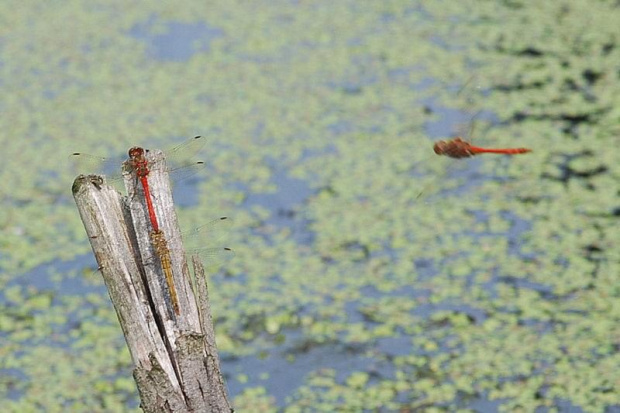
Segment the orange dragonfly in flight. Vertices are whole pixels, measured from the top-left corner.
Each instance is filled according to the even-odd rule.
[[[502,149],[478,147],[473,145],[459,136],[449,140],[441,140],[436,142],[433,147],[434,151],[437,155],[442,155],[457,159],[467,158],[486,153],[510,155],[522,154],[532,152],[530,148],[506,148]],[[475,124],[475,119],[483,112],[481,111],[470,119],[470,129],[468,135],[470,139],[473,135],[473,131]],[[460,95],[477,76],[472,76],[467,80],[463,86],[456,94]]]
[[[488,153],[509,155],[522,154],[532,152],[532,150],[527,148],[508,148],[502,149],[486,148],[475,146],[459,137],[456,137],[450,140],[441,140],[435,143],[433,147],[434,151],[437,155],[442,155],[457,159],[472,157],[476,155]]]

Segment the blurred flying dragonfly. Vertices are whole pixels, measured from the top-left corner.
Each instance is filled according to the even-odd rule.
[[[454,172],[457,170],[465,167],[461,160],[483,154],[516,155],[530,153],[532,149],[523,147],[505,148],[500,148],[476,146],[471,143],[471,139],[474,135],[474,129],[477,123],[476,119],[484,112],[481,111],[476,114],[465,124],[458,127],[457,132],[453,138],[441,140],[434,142],[433,147],[434,154],[447,158],[443,163],[443,171],[437,179],[441,179],[442,185],[447,176],[452,176],[453,178],[469,180],[463,176],[462,172]],[[459,96],[473,79],[469,79],[461,89],[457,93]],[[421,197],[428,187],[427,185],[417,197]],[[432,186],[437,187],[436,182],[430,182]],[[427,162],[435,163],[435,161],[429,160]]]
[[[522,154],[532,152],[532,150],[528,148],[507,148],[503,149],[491,148],[486,148],[475,146],[459,137],[456,137],[450,140],[441,140],[435,143],[433,147],[434,152],[438,155],[442,155],[457,159],[472,157],[481,154],[498,154],[511,155]]]

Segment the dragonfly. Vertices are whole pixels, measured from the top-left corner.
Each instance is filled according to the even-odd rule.
[[[434,151],[437,155],[441,155],[456,159],[467,158],[482,154],[498,154],[511,155],[522,154],[532,152],[530,148],[487,148],[475,146],[460,136],[447,140],[441,140],[436,142],[433,147]],[[467,96],[471,96],[476,90],[480,89],[480,85],[475,85],[478,75],[472,75],[463,85],[456,94],[458,96],[464,93]],[[469,122],[470,126],[467,136],[471,139],[474,133],[474,128],[476,124],[475,119],[483,113],[480,111],[472,117]],[[473,90],[471,89],[473,83]]]
[[[459,129],[462,132],[450,139],[436,141],[433,145],[433,150],[435,154],[448,158],[457,159],[469,158],[483,154],[492,154],[515,155],[533,152],[532,149],[523,147],[507,148],[491,148],[476,146],[469,141],[464,139],[462,136],[473,136],[474,128],[476,124],[475,119],[480,113],[471,118],[467,125],[462,125]],[[434,202],[425,198],[429,188],[437,186],[436,180],[444,181],[446,176],[454,176],[461,177],[462,173],[454,172],[463,166],[460,162],[455,162],[451,160],[440,163],[444,164],[444,166],[439,166],[439,169],[443,169],[441,175],[424,187],[416,197],[416,199],[424,198],[426,203]],[[469,130],[467,133],[463,134],[462,130],[467,126]],[[432,161],[433,165],[437,165],[437,161]],[[427,160],[422,162],[429,162]]]
[[[434,151],[437,155],[442,155],[457,159],[472,157],[477,155],[486,153],[512,155],[521,154],[532,152],[532,150],[528,148],[508,148],[502,149],[490,148],[486,148],[475,146],[459,137],[456,137],[450,140],[441,140],[435,143],[433,147]]]
[[[150,223],[152,228],[150,235],[152,245],[155,253],[159,258],[166,280],[172,304],[176,314],[179,314],[178,298],[173,280],[171,255],[166,238],[158,223],[148,180],[149,173],[157,167],[149,163],[146,156],[149,150],[135,145],[128,152],[129,159],[124,162],[136,175],[142,186]],[[176,181],[184,179],[195,174],[204,167],[204,162],[191,160],[193,156],[207,143],[205,138],[197,136],[165,152],[166,160],[166,170]],[[77,152],[71,155],[73,163],[81,168],[90,168],[96,171],[103,172],[114,166],[120,165],[121,161],[114,158],[110,159]],[[211,265],[232,258],[234,252],[228,247],[222,248],[200,249],[189,252],[200,257],[208,259]],[[213,234],[219,224],[221,228],[223,223],[231,223],[226,216],[198,228],[191,232],[189,238],[195,237],[208,232]],[[122,179],[122,174],[108,177],[108,181],[113,183]]]
[[[146,157],[146,151],[144,148],[135,146],[129,149],[128,153],[129,159],[126,163],[135,171],[137,179],[139,179],[144,191],[144,197],[146,202],[149,218],[152,226],[153,232],[157,234],[161,233],[155,212],[149,187],[148,180],[148,175],[150,171],[150,166]],[[198,141],[201,137],[195,137],[194,141]],[[195,163],[196,166],[203,164],[201,163]]]
[[[165,168],[171,179],[176,182],[189,178],[204,169],[206,163],[193,159],[206,144],[208,139],[202,136],[196,136],[164,152],[166,162],[157,166],[149,165],[146,159],[146,155],[150,150],[138,146],[132,147],[128,152],[129,159],[122,157],[107,158],[76,151],[70,155],[70,161],[78,173],[99,174],[106,174],[108,184],[117,185],[122,181],[123,177],[120,171],[120,166],[125,162],[136,174],[136,178],[140,181],[145,193],[147,206],[152,227],[156,232],[159,228],[154,211],[148,180],[149,173],[157,168]],[[117,171],[112,173],[109,171]]]

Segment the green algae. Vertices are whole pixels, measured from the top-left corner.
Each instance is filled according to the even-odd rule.
[[[270,371],[269,378],[300,383],[292,394],[279,394],[266,375],[244,373],[243,361],[230,379],[239,411],[466,410],[476,398],[498,400],[504,412],[556,406],[559,399],[593,412],[617,405],[619,361],[613,338],[618,336],[618,18],[612,3],[426,2],[423,6],[401,1],[336,3],[277,2],[246,4],[188,2],[183,5],[74,2],[11,8],[0,14],[11,17],[0,33],[3,145],[0,279],[3,286],[0,398],[8,411],[138,411],[131,365],[114,313],[96,274],[77,275],[45,266],[54,260],[68,260],[90,251],[68,191],[75,173],[65,155],[80,150],[102,155],[123,153],[131,144],[170,147],[184,138],[202,133],[213,138],[205,153],[209,171],[197,183],[197,205],[179,210],[183,227],[193,228],[218,215],[233,216],[236,227],[229,240],[237,258],[209,280],[219,348],[225,356],[288,360],[290,372]],[[474,114],[482,109],[494,113],[498,121],[482,120],[474,138],[477,144],[530,147],[533,153],[514,158],[483,157],[459,163],[432,154],[432,142],[425,131],[428,122],[441,120],[441,114],[423,108],[432,99],[436,104]],[[204,42],[186,62],[156,61],[148,39],[167,30],[168,22],[207,23],[225,34],[208,40],[208,52],[201,52]],[[314,352],[327,347],[335,358],[316,362],[308,373],[296,372]],[[281,175],[305,183],[285,192],[278,184]],[[404,339],[393,355],[379,347],[387,339]],[[67,280],[96,290],[66,292]],[[149,26],[146,40],[132,35],[132,28]],[[332,370],[331,361],[349,357],[352,363]]]

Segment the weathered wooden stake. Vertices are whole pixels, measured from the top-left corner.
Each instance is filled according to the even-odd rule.
[[[165,161],[160,151],[151,151],[148,156],[152,170],[148,179],[154,201],[158,222],[170,249],[175,286],[179,297],[180,315],[176,316],[172,307],[160,260],[154,253],[150,235],[151,230],[142,189],[130,170],[124,172],[128,197],[124,197],[106,183],[103,177],[92,175],[77,177],[73,185],[73,194],[93,250],[117,314],[135,365],[134,374],[141,400],[141,406],[145,412],[232,412],[220,369],[203,267],[196,257],[192,258],[195,284],[192,282],[182,245],[181,237],[174,209],[168,176],[159,165]]]

